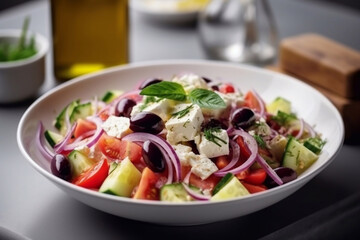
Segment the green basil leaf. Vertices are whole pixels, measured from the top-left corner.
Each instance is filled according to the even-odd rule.
[[[212,91],[198,88],[199,89],[195,89],[190,92],[189,97],[191,101],[192,102],[196,104],[202,108],[207,108],[214,109],[225,108],[226,106],[225,102],[224,101],[219,95]]]
[[[187,95],[184,89],[180,84],[173,82],[165,81],[163,81],[158,83],[150,85],[143,89],[140,93],[140,95],[155,96],[161,98],[165,98],[179,101],[183,101],[186,100]]]

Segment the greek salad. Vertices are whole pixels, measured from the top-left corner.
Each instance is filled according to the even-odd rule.
[[[217,81],[194,74],[174,75],[171,79],[154,78],[143,81],[132,91],[110,90],[100,98],[95,97],[90,100],[76,99],[66,105],[54,120],[53,128],[46,130],[40,121],[37,131],[36,144],[41,154],[49,161],[52,174],[75,185],[104,193],[128,198],[174,202],[201,201],[217,201],[239,197],[264,191],[292,181],[305,171],[318,159],[325,142],[315,130],[294,112],[290,101],[280,96],[266,104],[255,90],[243,92],[232,84]]]

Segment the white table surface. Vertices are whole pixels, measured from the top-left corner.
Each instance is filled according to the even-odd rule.
[[[26,161],[18,149],[16,141],[16,129],[22,115],[31,102],[8,106],[0,105],[0,151],[3,155],[0,159],[0,225],[29,238],[42,240],[55,239],[142,239],[149,237],[156,239],[178,239],[206,237],[212,239],[217,239],[227,236],[236,236],[242,239],[255,239],[269,234],[360,191],[360,144],[345,144],[331,165],[304,187],[291,196],[272,206],[250,215],[218,223],[189,227],[170,227],[138,222],[113,216],[91,208],[69,197],[33,169]],[[278,25],[281,38],[305,32],[316,32],[334,39],[360,51],[360,13],[349,9],[305,1],[287,0],[270,0]],[[131,62],[160,59],[205,59],[199,43],[195,26],[181,27],[171,27],[161,26],[145,21],[137,13],[131,13]],[[45,0],[31,2],[5,11],[0,12],[0,29],[20,27],[25,15],[31,15],[31,29],[50,38],[49,2]],[[46,82],[39,95],[55,85],[52,72],[50,52],[48,59]]]

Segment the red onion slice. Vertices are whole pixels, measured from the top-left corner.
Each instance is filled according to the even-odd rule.
[[[173,171],[172,162],[168,154],[160,144],[156,143],[154,143],[160,150],[161,151],[163,156],[164,156],[167,166],[168,172],[168,176],[166,184],[171,184],[173,180]]]
[[[219,172],[227,171],[228,170],[232,168],[238,162],[240,155],[240,148],[238,144],[232,140],[229,140],[230,145],[232,149],[232,158],[228,165],[227,165],[223,168],[218,171]]]
[[[309,132],[310,136],[311,137],[315,137],[316,136],[316,132],[314,130],[309,124],[304,121],[305,127],[305,129]]]
[[[303,119],[299,119],[300,123],[300,127],[299,131],[295,137],[297,139],[298,139],[303,135],[304,129],[304,123]]]
[[[260,116],[265,118],[265,106],[264,102],[260,96],[255,90],[251,90],[251,91],[255,97],[257,101],[258,102],[260,107],[260,111],[259,112]]]
[[[53,155],[45,146],[43,142],[42,136],[44,129],[43,125],[41,121],[39,121],[38,128],[37,127],[35,142],[36,146],[41,154],[46,160],[51,161],[53,157]]]
[[[283,183],[283,182],[279,176],[277,174],[267,163],[258,153],[256,159],[256,160],[262,167],[267,173],[278,185],[282,185]]]
[[[242,137],[243,137],[244,141],[252,154],[249,157],[243,164],[236,168],[230,170],[224,171],[220,171],[220,170],[214,173],[215,176],[224,176],[228,173],[236,174],[241,172],[247,169],[255,162],[257,154],[258,154],[258,147],[257,143],[253,137],[245,131],[241,129],[237,130],[236,130],[232,128],[228,130],[228,134],[231,135],[238,135]]]
[[[68,151],[72,151],[73,150],[77,147],[83,146],[84,145],[90,148],[92,146],[98,141],[104,131],[101,126],[102,124],[102,120],[97,117],[90,117],[86,119],[95,123],[96,127],[95,133],[89,138],[84,139],[81,141],[74,142],[65,146],[64,149],[64,150]]]
[[[189,185],[190,178],[192,171],[190,170],[186,175],[183,180],[183,184],[184,183],[188,185]]]
[[[210,200],[211,197],[209,196],[204,195],[193,190],[187,185],[184,183],[182,183],[182,184],[186,191],[193,199],[201,201],[206,201]]]
[[[97,130],[92,130],[88,131],[77,137],[72,143],[73,144],[78,143],[83,140],[94,135],[96,131]]]
[[[180,161],[175,151],[169,143],[165,140],[158,136],[147,133],[139,132],[135,132],[137,133],[132,133],[122,138],[122,140],[135,142],[138,141],[143,142],[147,140],[149,140],[155,143],[165,150],[165,151],[170,158],[175,170],[175,181],[177,182],[181,180],[181,166]]]
[[[61,153],[64,149],[68,141],[71,137],[73,132],[75,129],[77,125],[77,122],[75,122],[73,126],[70,128],[68,128],[67,132],[63,140],[54,146],[54,151],[57,153]]]
[[[276,131],[277,130],[271,129],[271,132],[270,137],[274,138],[275,137],[280,134]]]
[[[183,186],[186,191],[193,199],[201,201],[207,201],[212,197],[204,195],[196,191],[195,191],[189,187],[189,182],[190,176],[192,172],[190,170],[189,172],[185,177],[183,182],[182,183]]]

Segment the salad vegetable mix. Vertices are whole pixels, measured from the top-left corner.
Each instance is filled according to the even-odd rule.
[[[84,100],[78,99],[70,102],[54,120],[54,129],[45,129],[40,121],[38,128],[36,142],[40,152],[50,163],[52,173],[58,177],[79,186],[105,193],[129,198],[175,202],[198,201],[216,201],[238,197],[263,191],[294,180],[315,162],[321,152],[325,142],[313,128],[292,111],[291,102],[279,96],[267,105],[254,89],[244,93],[229,83],[218,82],[193,74],[174,75],[170,80],[152,79],[141,82],[135,91],[124,93],[118,90],[107,91],[101,99]]]

